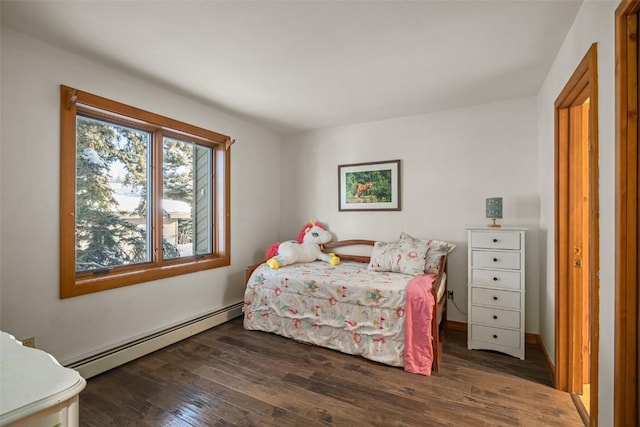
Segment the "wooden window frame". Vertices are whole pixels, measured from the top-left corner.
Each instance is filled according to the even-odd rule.
[[[67,298],[165,278],[230,265],[230,147],[234,141],[228,136],[69,87],[60,85],[60,294],[60,298]],[[156,251],[150,262],[119,267],[103,274],[95,274],[91,272],[76,272],[75,251],[76,153],[76,119],[78,111],[85,112],[90,111],[93,117],[107,117],[115,123],[130,126],[134,123],[138,127],[152,130],[155,139],[164,134],[196,141],[213,149],[213,175],[212,218],[215,226],[212,231],[212,254],[191,256],[163,261],[162,251]],[[154,183],[162,182],[161,157],[156,156],[154,167]],[[163,214],[158,208],[151,213],[153,225],[161,223]],[[162,227],[154,227],[152,242],[162,241]],[[162,196],[162,185],[154,185],[154,196],[158,201]]]

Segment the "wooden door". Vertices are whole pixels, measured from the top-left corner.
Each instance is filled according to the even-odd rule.
[[[589,267],[589,212],[588,205],[589,191],[588,168],[589,122],[588,118],[589,101],[566,108],[561,115],[562,129],[566,131],[565,141],[566,145],[559,172],[566,176],[559,190],[559,197],[563,206],[561,224],[558,230],[563,263],[564,276],[560,278],[562,287],[566,289],[565,298],[561,299],[561,311],[566,311],[567,327],[567,355],[570,366],[577,368],[568,373],[567,384],[563,387],[566,391],[583,394],[583,384],[589,383],[590,314],[589,305],[590,300],[588,271]]]
[[[589,273],[589,224],[590,220],[589,205],[589,169],[588,165],[589,145],[589,98],[582,103],[568,108],[568,132],[567,139],[568,149],[567,176],[566,198],[568,205],[566,211],[568,223],[567,249],[570,253],[566,256],[569,260],[568,277],[568,303],[572,307],[569,322],[572,344],[569,348],[572,365],[580,368],[573,373],[569,391],[581,394],[586,391],[584,386],[590,384],[590,325],[591,321],[590,310]],[[587,96],[589,92],[585,91],[580,96]],[[581,102],[579,97],[576,102]]]

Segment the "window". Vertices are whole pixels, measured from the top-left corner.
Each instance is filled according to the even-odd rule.
[[[226,136],[61,85],[61,114],[60,245],[61,249],[60,296],[65,298],[223,266],[230,265],[230,225],[229,221],[230,189],[230,147],[233,141]]]

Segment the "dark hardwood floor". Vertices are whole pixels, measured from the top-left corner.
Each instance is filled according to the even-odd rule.
[[[358,357],[300,343],[274,335],[242,329],[241,317],[88,380],[86,389],[80,394],[80,426],[312,426],[316,425],[353,426],[583,426],[569,394],[552,389],[550,376],[540,349],[534,345],[527,345],[527,359],[523,361],[494,352],[466,350],[466,333],[447,331],[441,370],[429,377],[412,374]]]

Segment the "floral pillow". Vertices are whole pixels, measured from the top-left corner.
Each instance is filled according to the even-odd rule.
[[[425,240],[415,239],[403,231],[400,236],[400,243],[415,242],[421,242],[426,243],[429,249],[427,253],[424,267],[424,271],[430,273],[439,274],[439,264],[441,256],[449,253],[457,246],[454,244],[449,242],[438,240]]]
[[[419,275],[424,273],[425,271],[426,260],[430,249],[427,243],[422,241],[417,240],[417,241],[404,241],[399,242],[396,267],[398,268],[392,271],[412,275]]]
[[[392,269],[396,258],[398,243],[388,243],[376,241],[373,247],[368,268],[369,270],[381,272],[388,272],[393,271]]]
[[[394,243],[376,242],[372,251],[369,269],[375,271],[386,271],[397,272],[410,275],[419,275],[424,273],[424,268],[426,264],[426,259],[429,248],[426,242],[417,240]]]

